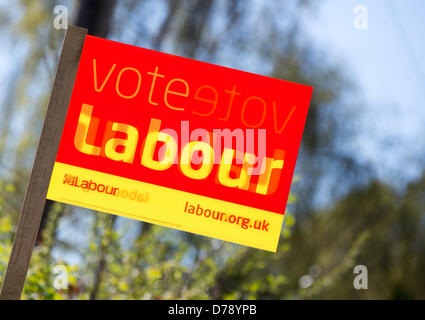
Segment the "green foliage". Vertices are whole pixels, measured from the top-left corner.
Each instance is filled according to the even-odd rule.
[[[53,228],[49,226],[44,230],[43,235],[46,240],[44,245],[36,247],[34,250],[30,266],[26,280],[22,297],[24,299],[68,299],[70,296],[66,290],[56,290],[52,284],[56,275],[51,271],[55,265],[65,265],[70,275],[77,270],[77,266],[71,266],[59,260],[54,259],[50,254],[51,247],[53,239],[52,234]],[[0,196],[0,284],[3,280],[4,274],[6,269],[12,246],[14,226],[12,222],[11,216],[2,211],[1,207],[2,199]],[[77,282],[77,278],[70,276],[68,280],[69,287],[75,286]],[[48,223],[50,226],[53,218],[54,220],[54,213]]]

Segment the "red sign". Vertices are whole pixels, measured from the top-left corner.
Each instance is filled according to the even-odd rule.
[[[312,92],[311,87],[123,44],[87,35],[85,42],[48,195],[50,199],[90,208],[265,249],[275,252]]]

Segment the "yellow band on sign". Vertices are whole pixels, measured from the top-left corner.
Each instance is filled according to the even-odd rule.
[[[284,215],[242,205],[147,183],[74,166],[58,162],[55,162],[47,197],[49,199],[108,213],[139,220],[215,238],[266,250],[276,252]]]

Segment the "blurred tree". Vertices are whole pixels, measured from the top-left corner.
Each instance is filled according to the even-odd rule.
[[[35,250],[23,296],[29,298],[158,299],[175,298],[415,298],[424,297],[424,281],[420,271],[424,269],[424,198],[425,178],[411,183],[403,194],[378,181],[369,181],[374,172],[356,163],[355,151],[347,148],[354,131],[354,114],[344,98],[352,93],[352,86],[342,67],[326,60],[326,56],[306,41],[300,18],[312,8],[313,2],[304,0],[266,1],[184,0],[127,0],[122,1],[69,1],[68,5],[78,24],[89,28],[89,33],[120,41],[314,86],[315,90],[305,129],[297,170],[301,180],[293,186],[298,200],[291,194],[290,208],[294,213],[287,213],[278,252],[274,254],[101,213],[97,213],[60,204],[51,205],[42,230],[43,242]],[[0,281],[4,271],[18,214],[41,126],[62,32],[52,28],[52,13],[56,0],[28,1],[13,2],[19,20],[0,20],[26,50],[10,81],[11,94],[2,102],[0,115],[11,114],[9,119],[0,121],[0,165],[8,174],[0,173]],[[58,257],[75,252],[80,257],[71,265],[66,264],[70,275],[70,289],[60,291],[53,289],[51,266],[64,262]],[[369,269],[370,283],[367,292],[353,289],[353,266],[364,263]],[[21,119],[23,130],[19,131],[11,123],[12,117]],[[322,200],[327,206],[318,206]]]

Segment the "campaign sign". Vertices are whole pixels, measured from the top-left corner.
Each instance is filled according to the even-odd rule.
[[[313,88],[306,86],[124,44],[91,36],[86,36],[66,120],[49,187],[47,198],[53,200],[237,243],[270,251],[276,251],[300,143]]]

